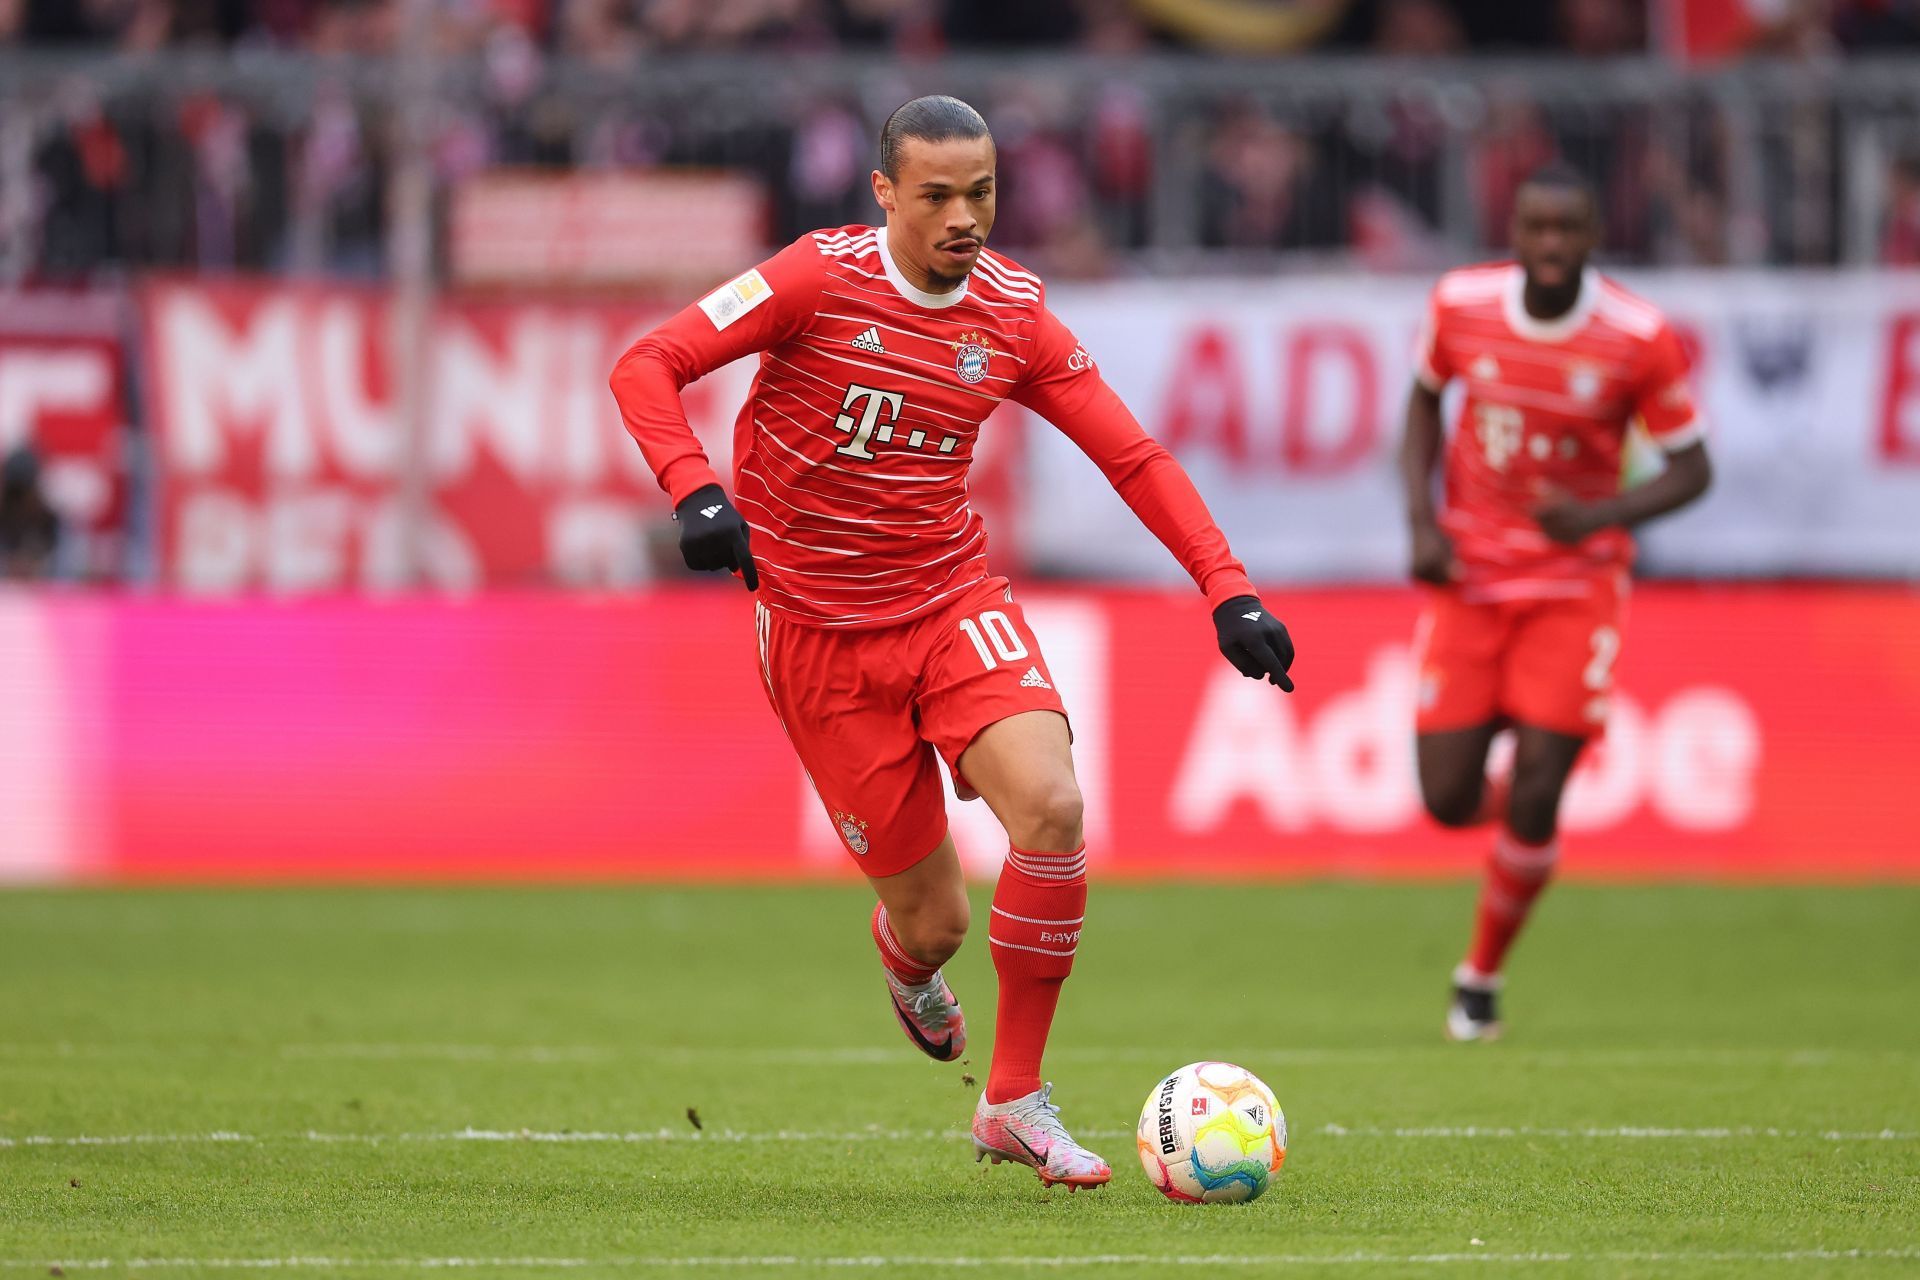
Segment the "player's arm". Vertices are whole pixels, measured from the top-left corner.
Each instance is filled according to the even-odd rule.
[[[1210,603],[1221,652],[1249,678],[1266,679],[1289,693],[1295,687],[1288,673],[1295,650],[1285,627],[1264,606],[1196,489],[1176,460],[1145,432],[1115,392],[1103,381],[1089,356],[1060,321],[1043,307],[1029,365],[1011,397],[1049,420],[1093,460],[1129,507],[1191,575]]]
[[[1566,497],[1542,507],[1535,515],[1545,533],[1559,543],[1577,544],[1596,531],[1612,527],[1629,528],[1685,507],[1705,494],[1712,481],[1711,465],[1703,442],[1695,441],[1665,454],[1665,467],[1661,473],[1606,499],[1584,503]]]
[[[1657,475],[1607,498],[1582,502],[1561,495],[1535,512],[1543,531],[1557,542],[1572,545],[1605,528],[1630,528],[1679,509],[1699,499],[1711,485],[1712,469],[1704,443],[1705,430],[1688,385],[1685,356],[1672,330],[1664,327],[1652,346],[1649,372],[1636,395],[1635,408],[1639,421],[1664,454],[1666,467]]]
[[[1439,526],[1434,494],[1434,478],[1444,446],[1442,395],[1448,377],[1437,340],[1439,315],[1437,301],[1431,301],[1415,354],[1415,376],[1408,398],[1399,453],[1399,464],[1411,540],[1410,570],[1414,579],[1444,585],[1460,574],[1451,543]]]
[[[674,507],[683,557],[692,569],[738,571],[750,591],[758,586],[746,522],[733,506],[687,418],[679,393],[691,382],[743,356],[778,344],[802,331],[817,309],[821,277],[818,252],[805,237],[779,254],[690,305],[632,345],[617,361],[609,382],[625,424]]]

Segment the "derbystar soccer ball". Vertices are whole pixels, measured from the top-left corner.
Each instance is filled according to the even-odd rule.
[[[1137,1142],[1139,1157],[1150,1182],[1169,1199],[1182,1203],[1248,1202],[1264,1193],[1286,1156],[1286,1120],[1270,1089],[1252,1073],[1230,1063],[1207,1061],[1186,1066],[1163,1079],[1148,1096],[1138,1125]]]

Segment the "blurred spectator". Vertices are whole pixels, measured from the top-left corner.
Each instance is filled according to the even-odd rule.
[[[1079,8],[1069,0],[945,0],[942,25],[949,41],[956,46],[1057,46],[1071,43],[1083,30]]]
[[[853,104],[827,100],[805,111],[794,134],[791,163],[792,227],[797,230],[870,222],[878,216],[869,181],[875,144]]]
[[[1243,101],[1228,108],[1212,127],[1203,172],[1201,194],[1201,243],[1208,247],[1264,249],[1327,248],[1343,243],[1343,230],[1334,194],[1321,182],[1310,143],[1295,130],[1278,121],[1257,103]]]
[[[37,455],[24,444],[14,449],[0,465],[0,578],[11,580],[33,580],[53,576],[62,540],[61,522],[46,500],[40,486],[40,467]]]
[[[1104,89],[1095,105],[1084,149],[1100,232],[1107,242],[1130,248],[1143,247],[1147,242],[1154,172],[1151,104],[1144,95],[1128,86],[1113,84]]]
[[[1382,6],[1373,43],[1375,52],[1392,57],[1442,57],[1459,54],[1465,47],[1464,32],[1457,13],[1441,0],[1385,0]]]
[[[1842,46],[1850,50],[1912,48],[1920,44],[1920,0],[1833,0],[1835,34]]]
[[[1076,110],[1064,93],[1042,83],[1026,82],[1010,87],[987,108],[996,146],[1001,197],[997,205],[996,240],[1012,248],[1040,251],[1068,234],[1090,217],[1090,194],[1071,125]]]
[[[1484,124],[1475,142],[1475,158],[1472,176],[1480,214],[1481,244],[1491,247],[1507,245],[1515,195],[1523,179],[1557,156],[1559,150],[1540,107],[1525,95],[1508,89],[1491,89]]]
[[[82,79],[67,79],[56,95],[55,123],[45,136],[35,158],[35,170],[40,175],[47,214],[41,221],[41,269],[50,275],[76,276],[121,257],[119,219],[121,202],[130,185],[129,151],[119,129],[108,117],[94,89]]]
[[[1920,148],[1915,148],[1896,160],[1890,171],[1885,215],[1881,232],[1880,259],[1884,264],[1896,266],[1920,266]]]
[[[1584,57],[1612,57],[1642,51],[1646,46],[1643,6],[1636,0],[1559,0],[1557,17],[1560,43],[1568,52]]]

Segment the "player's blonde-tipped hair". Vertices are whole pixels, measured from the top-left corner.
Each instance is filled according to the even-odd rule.
[[[968,103],[947,95],[928,95],[911,100],[895,110],[883,126],[880,139],[880,170],[890,181],[897,180],[900,157],[905,140],[914,139],[936,142],[958,139],[990,138],[991,134],[983,117]]]

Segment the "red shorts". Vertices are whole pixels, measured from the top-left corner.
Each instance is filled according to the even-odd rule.
[[[768,696],[841,839],[865,875],[895,875],[927,857],[947,834],[945,802],[936,753],[953,772],[957,791],[969,793],[957,767],[960,756],[986,726],[1024,711],[1066,711],[1038,645],[1004,579],[993,578],[957,598],[954,604],[899,626],[850,631],[801,625],[761,606],[757,610],[762,673]]]
[[[1468,600],[1457,586],[1433,590],[1416,634],[1415,657],[1419,672],[1417,730],[1423,734],[1466,729],[1489,723],[1519,723],[1585,739],[1604,730],[1625,617],[1628,587],[1625,573],[1568,581],[1566,596]]]

